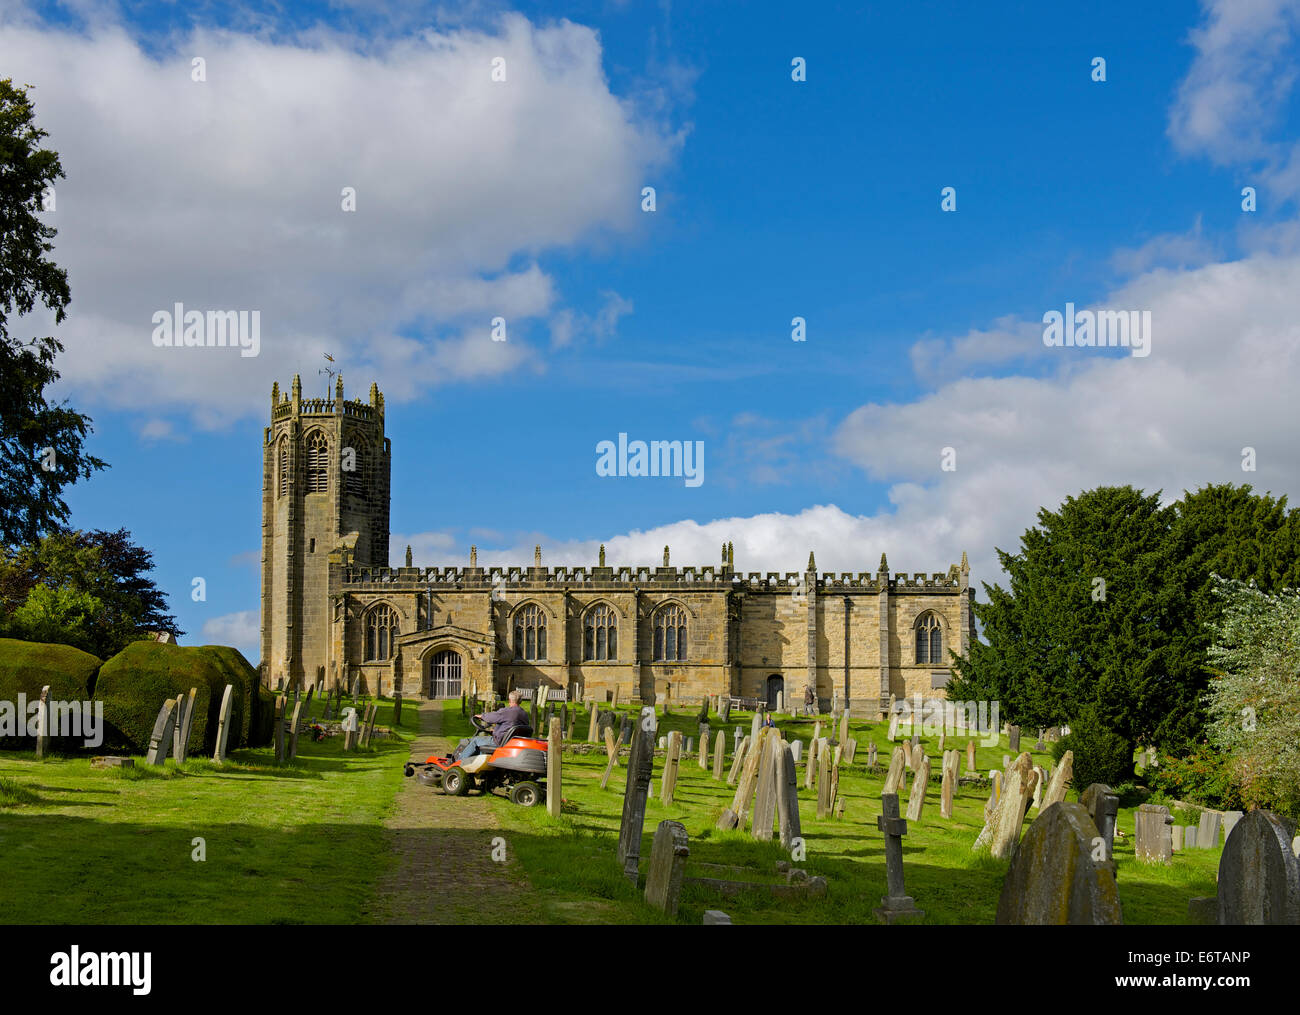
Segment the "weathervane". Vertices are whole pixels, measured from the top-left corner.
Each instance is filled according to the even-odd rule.
[[[322,373],[327,374],[327,385],[325,395],[326,402],[330,399],[330,389],[333,379],[337,372],[329,367],[318,369],[318,375]],[[323,357],[330,363],[335,363],[334,359],[330,354],[326,353]]]

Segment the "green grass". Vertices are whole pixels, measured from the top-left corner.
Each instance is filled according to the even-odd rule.
[[[404,710],[403,734],[344,756],[341,736],[317,744],[301,737],[295,763],[277,767],[271,747],[236,751],[223,767],[201,757],[152,769],[139,757],[133,769],[92,770],[86,756],[36,761],[31,753],[0,752],[0,878],[6,899],[0,922],[83,924],[110,923],[350,923],[362,921],[374,883],[384,873],[388,852],[382,823],[402,781],[401,767],[416,720],[414,708]],[[381,701],[376,725],[391,725],[392,702]],[[192,860],[195,836],[206,840],[206,862]],[[313,701],[313,717],[324,710]]]
[[[677,921],[652,911],[616,867],[615,852],[626,774],[624,757],[605,791],[599,789],[605,751],[564,756],[563,814],[551,819],[542,807],[525,810],[499,798],[480,802],[496,809],[509,841],[556,922],[699,923],[706,908],[726,910],[737,923],[874,923],[873,910],[886,892],[883,839],[875,824],[886,766],[894,746],[885,739],[887,724],[853,721],[850,734],[859,741],[856,763],[842,769],[840,788],[846,811],[841,819],[816,820],[815,791],[803,790],[803,764],[798,765],[805,860],[794,865],[828,880],[825,898],[790,901],[755,892],[727,899],[692,884],[684,887]],[[910,823],[904,846],[906,886],[930,924],[993,923],[1007,863],[970,850],[982,825],[987,789],[959,787],[950,821],[939,816],[940,770],[937,737],[920,738],[933,764],[923,819]],[[654,829],[666,817],[683,822],[689,832],[691,853],[685,876],[718,877],[701,864],[755,866],[769,879],[777,861],[788,858],[778,842],[757,842],[744,832],[720,832],[713,826],[735,791],[683,755],[674,805],[666,808],[658,798],[663,759],[656,758],[654,796],[648,803],[641,854],[643,879]],[[1170,867],[1139,863],[1133,855],[1133,808],[1120,811],[1119,826],[1126,834],[1114,842],[1125,922],[1139,924],[1183,924],[1189,897],[1213,894],[1220,849],[1176,853]],[[1002,768],[1002,756],[1011,752],[1004,737],[994,746],[977,745],[977,768],[983,772]],[[815,719],[780,719],[786,738],[804,740],[805,754]],[[660,736],[674,729],[690,737],[697,733],[694,713],[660,719]],[[448,735],[464,735],[470,728],[452,702],[443,724]],[[881,769],[875,774],[866,772],[867,741],[877,742]],[[748,734],[751,715],[734,713],[727,728],[729,748],[735,725]],[[946,747],[960,749],[960,770],[964,772],[966,736],[948,737]],[[1031,752],[1037,764],[1051,764],[1050,754]],[[587,724],[580,718],[578,736],[585,737]]]

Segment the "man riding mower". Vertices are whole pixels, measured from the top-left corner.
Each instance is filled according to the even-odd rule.
[[[424,764],[408,760],[404,767],[405,776],[416,775],[420,782],[433,786],[440,785],[447,795],[463,796],[477,786],[485,795],[500,787],[507,789],[511,801],[522,806],[534,806],[543,798],[547,760],[547,740],[532,739],[532,728],[524,711],[518,707],[519,692],[511,691],[507,707],[494,712],[473,716],[471,720],[479,734],[460,741],[455,751],[444,757],[429,757]]]

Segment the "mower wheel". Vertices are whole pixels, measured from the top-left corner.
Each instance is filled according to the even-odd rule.
[[[541,787],[537,782],[525,781],[514,784],[510,791],[510,799],[512,803],[526,807],[532,807],[539,803],[542,798],[543,792]]]
[[[468,793],[474,782],[473,776],[459,768],[453,767],[444,772],[442,782],[443,791],[449,796],[463,796]]]

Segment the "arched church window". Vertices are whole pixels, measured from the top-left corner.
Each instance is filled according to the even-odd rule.
[[[514,653],[516,658],[527,660],[546,660],[546,635],[545,614],[537,605],[528,604],[516,612],[514,624]]]
[[[918,619],[916,627],[916,663],[935,665],[944,662],[942,642],[942,629],[938,617],[932,612],[928,612]]]
[[[617,659],[617,624],[615,611],[609,605],[598,605],[587,613],[584,624],[584,659],[601,661]]]
[[[686,657],[686,640],[687,636],[686,613],[682,606],[670,605],[659,611],[655,617],[653,632],[653,661],[684,661]]]
[[[328,439],[319,429],[309,439],[307,454],[307,493],[328,491],[329,455]]]
[[[399,633],[396,613],[387,605],[381,605],[374,608],[367,614],[365,628],[365,661],[382,661],[391,659],[395,637]]]

